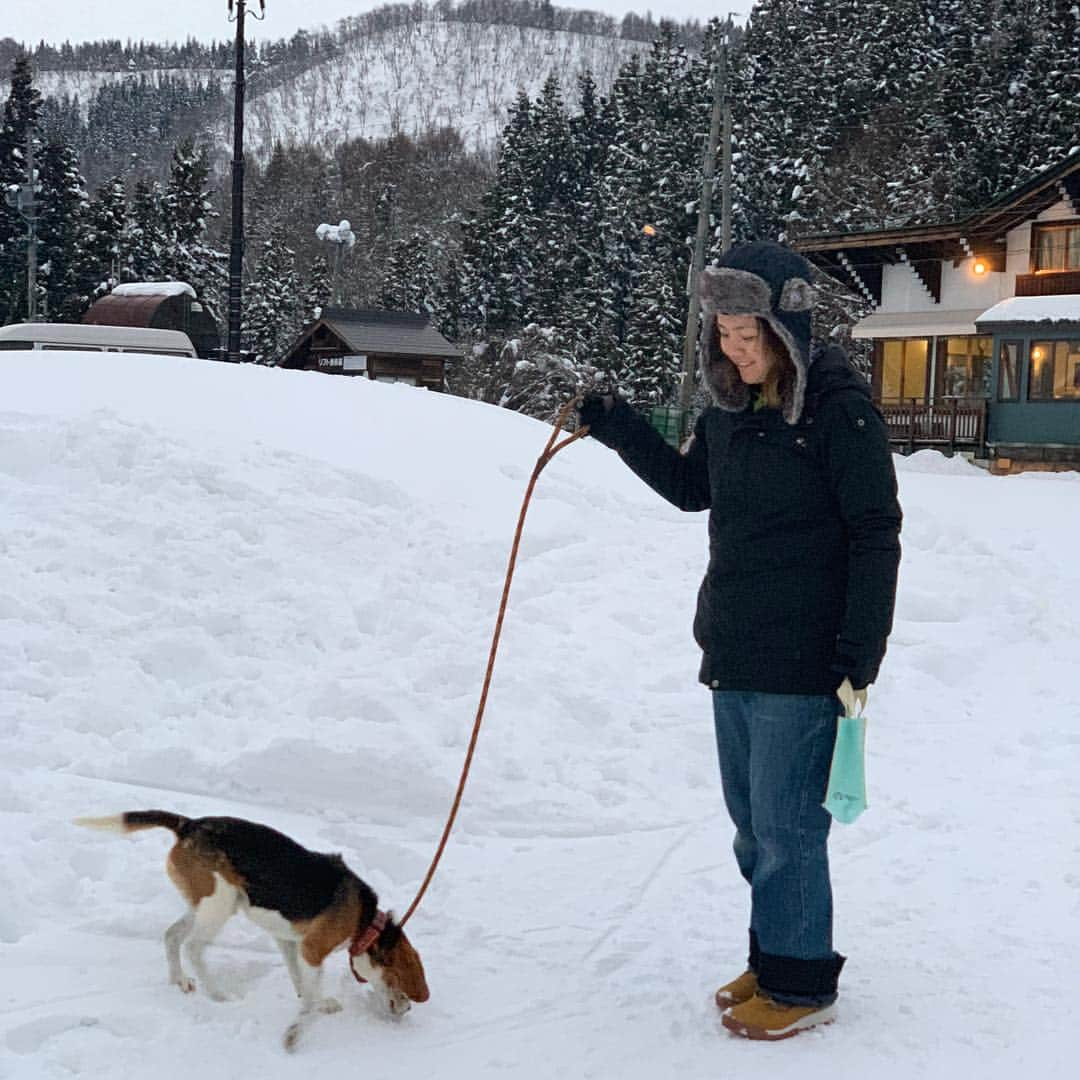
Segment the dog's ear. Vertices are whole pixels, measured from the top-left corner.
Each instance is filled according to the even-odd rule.
[[[395,920],[392,912],[388,912],[386,924],[377,941],[374,950],[378,954],[382,955],[391,952],[402,939],[403,931],[401,927]]]

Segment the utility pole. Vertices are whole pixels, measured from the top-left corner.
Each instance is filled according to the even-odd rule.
[[[688,413],[694,385],[700,309],[697,284],[705,262],[705,253],[711,217],[717,146],[723,129],[722,202],[721,238],[724,252],[731,246],[731,115],[727,92],[728,74],[728,38],[731,22],[729,18],[714,69],[712,111],[709,135],[702,163],[702,190],[693,257],[687,278],[688,313],[685,333],[683,375],[680,387],[679,405],[685,419]]]
[[[27,182],[17,186],[11,186],[5,195],[5,201],[27,222],[27,322],[35,322],[37,318],[37,230],[36,171],[33,148],[33,130],[27,132],[27,148],[26,152]]]
[[[236,36],[235,43],[234,125],[232,171],[231,233],[229,267],[227,360],[239,363],[242,315],[242,279],[244,244],[243,204],[244,186],[243,131],[245,85],[244,64],[245,37],[244,29],[247,0],[227,0],[230,18],[235,7]],[[259,0],[262,16],[251,13],[253,18],[263,18],[265,13],[265,0]]]

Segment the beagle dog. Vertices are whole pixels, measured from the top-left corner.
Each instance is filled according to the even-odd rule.
[[[151,810],[77,819],[76,825],[126,833],[159,826],[171,830],[177,839],[167,858],[166,872],[189,905],[188,912],[164,932],[169,980],[187,994],[195,990],[197,983],[182,970],[180,947],[185,944],[192,969],[211,999],[226,1000],[204,964],[204,950],[238,909],[271,934],[282,953],[302,1007],[284,1035],[284,1046],[291,1051],[315,1014],[340,1011],[340,1002],[321,996],[322,963],[330,953],[348,942],[350,968],[358,981],[372,983],[394,1015],[404,1015],[414,1002],[423,1003],[430,998],[421,959],[393,917],[379,911],[376,893],[347,867],[339,855],[314,853],[273,828],[233,817],[206,817],[191,819],[167,811]]]

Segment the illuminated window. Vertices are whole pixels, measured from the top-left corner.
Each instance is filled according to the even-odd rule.
[[[1034,272],[1058,272],[1070,270],[1080,270],[1080,223],[1060,226],[1047,226],[1037,225],[1033,227],[1033,246],[1035,254]]]
[[[911,339],[883,339],[880,344],[881,368],[881,398],[883,402],[914,399],[925,402],[927,383],[929,347],[928,338]]]
[[[1028,396],[1030,400],[1080,400],[1080,340],[1036,341],[1031,344],[1029,385]]]
[[[1019,399],[1019,362],[1021,342],[1015,341],[1005,341],[1001,343],[999,358],[998,401],[1015,401]]]
[[[948,397],[990,397],[992,336],[966,336],[946,338],[946,346],[943,379],[944,395]]]

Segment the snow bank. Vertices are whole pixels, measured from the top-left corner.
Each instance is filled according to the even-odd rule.
[[[280,1077],[356,1066],[390,1080],[438,1071],[441,1077],[698,1077],[756,1072],[807,1080],[861,1073],[886,1078],[1065,1076],[1078,978],[1080,690],[1074,677],[1080,574],[1071,550],[1080,522],[1076,477],[999,478],[920,456],[898,463],[905,514],[904,561],[891,654],[870,699],[870,812],[834,837],[838,948],[849,955],[839,1023],[778,1047],[743,1044],[722,1033],[710,995],[745,959],[746,889],[735,871],[689,619],[705,557],[705,518],[668,509],[609,452],[588,440],[561,453],[544,471],[531,509],[471,785],[441,872],[411,926],[426,963],[433,999],[399,1024],[385,1019],[335,960],[327,981],[346,1011],[320,1020],[294,1061],[278,1043],[294,1007],[288,976],[266,935],[236,919],[209,957],[241,1000],[221,1005],[167,986],[160,934],[181,908],[161,868],[168,836],[106,837],[70,827],[72,816],[158,806],[188,814],[234,813],[264,821],[345,858],[399,912],[413,897],[443,823],[473,719],[518,503],[549,428],[503,410],[400,386],[179,358],[6,353],[0,366],[0,827],[5,903],[0,911],[0,1076]]]

